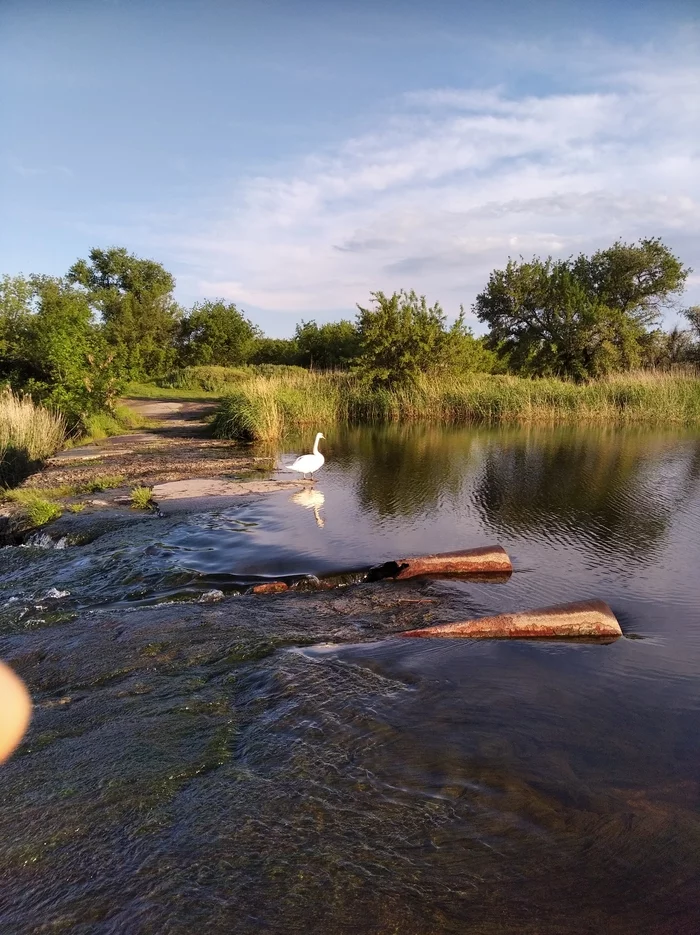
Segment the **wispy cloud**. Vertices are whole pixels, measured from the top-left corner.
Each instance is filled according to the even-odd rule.
[[[311,154],[297,166],[238,182],[227,195],[217,218],[199,226],[195,234],[168,236],[169,244],[200,269],[199,291],[223,295],[261,309],[323,315],[365,300],[371,289],[417,288],[453,311],[460,302],[471,303],[493,267],[502,265],[509,255],[566,254],[606,246],[614,240],[661,234],[691,264],[700,244],[700,66],[627,56],[599,62],[597,85],[578,92],[515,96],[498,87],[485,90],[446,88],[405,95],[383,121],[331,151]]]
[[[8,160],[9,168],[23,179],[31,179],[44,176],[61,176],[65,178],[73,178],[74,174],[71,169],[63,165],[30,166],[14,158]]]

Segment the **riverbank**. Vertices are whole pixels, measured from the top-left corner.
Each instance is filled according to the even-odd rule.
[[[487,423],[548,424],[572,422],[630,425],[659,424],[700,425],[700,379],[696,376],[640,372],[618,375],[583,385],[555,379],[528,379],[511,376],[468,374],[455,377],[421,377],[415,385],[391,389],[373,389],[350,373],[303,373],[252,377],[244,381],[220,403],[212,426],[217,438],[250,441],[269,441],[279,439],[288,431],[307,426],[328,426],[349,423],[420,422],[451,424]]]
[[[190,401],[169,396],[166,400],[130,398],[122,401],[148,427],[138,432],[108,437],[64,450],[47,459],[18,487],[6,492],[4,503],[0,503],[0,542],[18,542],[34,530],[63,517],[63,527],[73,513],[76,524],[84,524],[89,515],[122,512],[150,506],[150,489],[159,484],[197,478],[227,477],[238,480],[258,479],[272,467],[269,459],[253,456],[227,441],[211,438],[206,420],[215,409],[212,401]]]

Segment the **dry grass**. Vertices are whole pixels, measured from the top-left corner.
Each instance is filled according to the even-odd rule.
[[[10,450],[24,452],[27,458],[32,461],[43,459],[51,455],[61,448],[65,442],[67,430],[63,417],[41,406],[34,404],[29,397],[20,397],[8,390],[0,392],[0,462]]]

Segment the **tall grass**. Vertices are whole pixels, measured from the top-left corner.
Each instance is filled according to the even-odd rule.
[[[700,424],[700,380],[695,376],[641,373],[622,374],[587,384],[577,384],[555,379],[530,379],[480,374],[453,376],[424,376],[414,385],[392,389],[372,389],[349,373],[307,373],[251,377],[241,382],[233,393],[222,400],[212,425],[216,436],[247,441],[275,440],[294,428],[307,426],[324,427],[341,423],[433,421],[445,424],[484,423],[550,424],[568,422],[631,424]]]
[[[222,401],[212,423],[215,437],[236,439],[248,441],[277,439],[292,427],[322,424],[328,425],[347,419],[348,415],[344,410],[344,390],[348,383],[348,376],[340,374],[321,374],[303,371],[281,375],[255,375],[240,384],[237,389]]]
[[[202,390],[212,393],[227,391],[254,376],[263,375],[263,376],[298,373],[305,373],[304,369],[296,366],[260,364],[234,367],[211,365],[190,366],[174,370],[157,381],[158,385],[163,388],[186,390]]]
[[[20,397],[8,390],[0,392],[0,464],[13,457],[20,457],[30,461],[39,461],[53,454],[64,445],[67,435],[67,429],[65,421],[62,416],[32,402],[29,397]]]
[[[175,369],[157,381],[158,385],[163,388],[173,389],[202,390],[212,393],[220,392],[250,377],[252,371],[245,367],[229,367],[209,365],[210,366],[192,366]]]

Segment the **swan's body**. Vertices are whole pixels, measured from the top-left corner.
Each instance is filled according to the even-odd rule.
[[[318,447],[319,440],[325,437],[321,432],[317,433],[313,448],[313,453],[301,456],[293,463],[287,466],[289,470],[295,471],[301,473],[304,478],[306,474],[310,474],[313,480],[313,474],[324,464],[325,460],[323,454],[319,452]]]

